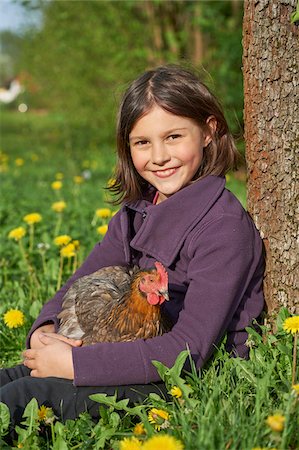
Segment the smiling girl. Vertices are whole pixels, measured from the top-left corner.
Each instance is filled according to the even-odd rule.
[[[9,405],[14,423],[19,422],[26,403],[35,396],[39,403],[53,408],[56,415],[64,419],[77,417],[85,409],[94,417],[98,417],[98,404],[89,399],[90,394],[102,392],[112,395],[116,389],[119,399],[127,397],[133,402],[143,399],[149,392],[167,392],[151,360],[158,360],[170,367],[180,352],[188,348],[197,367],[202,368],[226,333],[226,349],[233,356],[248,357],[246,328],[260,315],[264,304],[262,286],[264,264],[261,239],[251,219],[234,195],[225,188],[225,173],[236,166],[237,154],[235,145],[218,102],[206,87],[192,72],[176,66],[162,66],[144,73],[131,84],[124,96],[119,111],[117,130],[118,159],[115,182],[111,189],[122,207],[110,222],[108,231],[102,242],[97,244],[81,267],[66,284],[43,308],[28,337],[28,348],[24,353],[24,365],[2,371],[2,400]],[[81,342],[68,339],[56,334],[63,295],[76,279],[106,266],[136,264],[143,268],[152,267],[155,261],[159,261],[167,268],[171,301],[163,305],[173,324],[171,331],[155,338],[130,342],[102,343],[82,347]]]

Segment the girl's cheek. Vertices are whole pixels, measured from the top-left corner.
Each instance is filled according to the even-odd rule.
[[[131,153],[133,164],[137,171],[143,170],[147,162],[147,159],[143,156],[145,155],[138,154],[134,154],[134,152]]]

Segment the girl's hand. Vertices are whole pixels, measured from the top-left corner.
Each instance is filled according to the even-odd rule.
[[[82,344],[82,340],[69,339],[69,338],[63,336],[56,333],[55,332],[55,328],[54,324],[48,324],[42,326],[34,331],[31,336],[30,343],[30,348],[32,349],[36,349],[44,347],[45,344],[44,344],[42,339],[40,339],[41,334],[42,335],[48,335],[52,337],[62,341],[69,344],[70,345],[75,347],[83,345]]]
[[[70,379],[74,379],[74,374],[72,354],[72,345],[68,344],[61,339],[52,336],[51,333],[45,334],[40,333],[39,338],[42,344],[42,347],[33,349],[29,349],[23,352],[24,362],[25,366],[31,369],[30,375],[33,377],[37,377],[42,378],[51,376],[56,377]]]
[[[44,332],[47,333],[53,333],[55,332],[55,328],[54,324],[48,324],[40,327],[33,332],[30,339],[30,348],[32,349],[41,348],[44,346],[40,339],[39,340],[39,335]]]

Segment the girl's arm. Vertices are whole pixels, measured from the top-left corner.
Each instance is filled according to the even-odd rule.
[[[190,245],[189,251],[191,258],[188,269],[189,287],[186,294],[184,304],[177,323],[169,333],[152,339],[117,343],[104,343],[72,349],[74,369],[74,384],[79,385],[115,385],[148,383],[157,381],[159,377],[151,361],[155,359],[171,367],[179,353],[188,347],[197,366],[201,367],[210,356],[226,331],[230,331],[232,340],[241,354],[245,347],[246,333],[244,328],[249,325],[254,317],[258,317],[263,308],[263,297],[261,289],[263,268],[262,248],[260,239],[250,221],[244,222],[233,216],[226,216],[209,224],[207,228],[195,237]]]
[[[103,267],[114,265],[127,265],[126,261],[121,236],[121,229],[119,221],[119,214],[116,214],[110,221],[107,233],[101,243],[96,244],[92,251],[78,270],[73,274],[62,288],[57,292],[55,296],[44,305],[38,317],[33,324],[27,338],[27,348],[33,345],[39,344],[39,338],[40,328],[43,327],[43,331],[48,332],[56,332],[58,328],[58,321],[57,316],[61,309],[62,301],[63,297],[73,282],[77,279],[85,275],[87,275]],[[109,235],[114,235],[112,240]]]

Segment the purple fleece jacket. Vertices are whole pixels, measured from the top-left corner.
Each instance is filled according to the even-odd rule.
[[[148,383],[158,381],[159,377],[151,361],[157,360],[171,367],[180,352],[188,347],[197,366],[201,368],[227,331],[227,349],[242,357],[248,357],[248,350],[245,344],[247,334],[244,328],[260,315],[264,304],[262,285],[264,263],[260,236],[249,216],[232,193],[225,189],[225,181],[223,177],[208,176],[176,193],[165,201],[157,205],[145,199],[125,205],[110,221],[108,231],[102,242],[97,244],[79,269],[50,301],[45,304],[39,316],[33,325],[29,335],[36,329],[47,322],[53,322],[58,327],[57,315],[60,311],[63,296],[74,280],[84,275],[89,274],[104,266],[137,264],[144,268],[152,267],[155,260],[162,262],[168,271],[170,300],[164,304],[174,324],[171,331],[161,336],[146,340],[140,339],[132,342],[102,343],[72,349],[75,386],[104,386]]]

